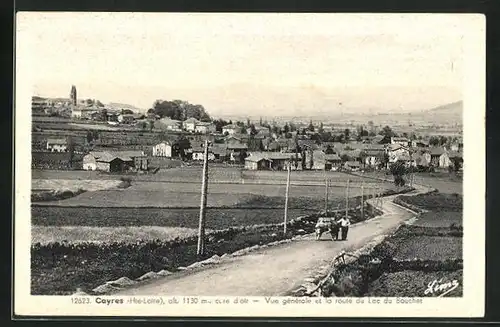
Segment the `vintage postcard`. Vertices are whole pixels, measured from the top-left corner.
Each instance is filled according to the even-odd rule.
[[[14,312],[17,316],[214,317],[478,317],[484,316],[485,278],[485,16],[474,14],[121,13],[19,12],[16,19],[15,127]]]

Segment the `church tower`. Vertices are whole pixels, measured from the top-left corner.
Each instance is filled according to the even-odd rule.
[[[73,85],[72,84],[70,95],[70,101],[73,106],[76,106],[77,104],[77,91],[75,86]]]

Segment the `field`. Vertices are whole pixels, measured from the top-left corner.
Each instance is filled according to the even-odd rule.
[[[80,189],[83,189],[87,191],[94,191],[113,188],[118,186],[121,181],[117,180],[69,180],[59,179],[55,180],[39,179],[32,179],[32,190],[68,190],[72,191]]]
[[[441,173],[438,172],[434,173],[414,173],[414,183],[423,185],[430,186],[436,189],[441,193],[446,194],[451,194],[455,193],[459,194],[463,194],[463,187],[462,178],[458,176],[453,173],[451,174],[447,172]],[[366,174],[374,177],[385,178],[392,178],[392,176],[381,172],[371,172]]]
[[[88,291],[106,281],[125,276],[136,278],[149,271],[168,270],[200,260],[196,253],[196,239],[199,217],[201,167],[164,169],[163,174],[150,176],[131,176],[132,185],[126,189],[113,188],[86,192],[66,200],[34,204],[31,209],[32,231],[32,294],[69,294],[78,286]],[[324,210],[324,174],[294,173],[296,185],[290,187],[289,211],[289,233],[285,236],[282,231],[286,174],[277,173],[273,179],[267,174],[247,176],[241,182],[242,174],[240,169],[218,167],[211,170],[206,221],[208,244],[207,256],[232,252],[250,246],[267,243],[305,232],[312,232],[320,210]],[[61,180],[65,181],[63,185],[115,185],[121,176],[100,174],[96,172],[61,171],[32,171],[34,178],[54,178],[52,182],[42,182],[38,179],[33,180],[36,186],[61,186]],[[332,186],[329,191],[329,210],[345,207],[345,188]],[[355,185],[349,190],[350,206],[354,207],[360,203],[360,188]],[[371,210],[366,210],[362,219],[359,210],[350,210],[353,222],[371,218]],[[336,173],[329,175],[341,183],[351,179],[360,183],[362,179]],[[386,189],[395,189],[389,182],[378,185]],[[308,217],[303,221],[295,223],[297,217]],[[303,185],[310,180],[316,185]],[[178,178],[177,182],[163,181]]]
[[[463,226],[463,216],[461,211],[441,211],[439,212],[427,212],[420,215],[418,219],[414,224],[415,226],[434,227],[448,227],[454,225],[459,226]]]
[[[446,282],[455,280],[459,281],[463,281],[463,271],[462,269],[451,272],[446,271],[428,272],[409,270],[392,273],[385,273],[369,286],[366,296],[377,297],[383,297],[389,294],[397,294],[401,297],[426,297],[437,296],[434,294],[425,294],[425,291],[428,287],[429,283],[441,280]],[[463,285],[460,283],[458,287],[445,296],[451,297],[456,296],[461,296],[463,292]]]
[[[81,226],[45,226],[33,225],[31,229],[32,244],[39,243],[43,245],[58,242],[67,241],[73,243],[103,243],[126,242],[133,243],[139,241],[145,241],[162,240],[169,241],[178,238],[187,238],[197,235],[198,230],[194,228],[176,227],[146,226],[115,226],[111,227]],[[208,228],[206,232],[212,232]]]
[[[31,294],[67,295],[79,288],[86,292],[92,293],[93,288],[106,282],[125,276],[134,279],[148,272],[163,270],[172,271],[181,266],[187,266],[199,260],[226,253],[231,253],[251,246],[266,244],[277,240],[288,239],[295,235],[313,232],[318,214],[311,214],[298,219],[291,219],[288,224],[288,232],[284,235],[282,224],[252,224],[246,219],[243,226],[220,229],[223,225],[219,225],[216,230],[206,232],[206,253],[202,258],[196,254],[197,239],[195,229],[175,228],[162,228],[148,227],[127,228],[122,226],[117,229],[93,228],[84,227],[79,230],[88,236],[89,241],[80,240],[80,233],[73,228],[52,226],[46,227],[33,226],[34,237],[37,241],[31,246]],[[351,210],[350,215],[355,222],[361,220],[360,210]],[[136,240],[137,233],[143,233],[144,239]],[[110,236],[106,243],[96,238]],[[57,242],[62,230],[67,235]],[[370,219],[371,215],[365,214],[364,219]],[[231,216],[224,223],[226,227]],[[172,236],[172,231],[178,236]]]
[[[145,208],[85,208],[51,207],[40,206],[42,207],[32,207],[32,224],[36,226],[84,226],[107,227],[140,226],[151,226],[193,228],[198,228],[199,209],[179,209],[171,208],[167,209]],[[210,229],[216,229],[257,224],[282,223],[284,213],[283,209],[217,209],[207,209],[206,227]],[[307,209],[293,209],[289,211],[290,217],[297,217],[312,211]]]
[[[395,260],[411,260],[415,259],[424,260],[435,260],[437,261],[449,259],[462,259],[462,238],[458,237],[442,236],[417,236],[405,239],[398,243],[398,247],[394,257]]]
[[[463,198],[460,194],[455,194],[429,193],[431,194],[424,194],[410,197],[402,195],[398,198],[404,202],[421,208],[426,210],[430,210],[436,212],[448,211],[452,211],[461,212],[463,208]]]
[[[240,168],[227,166],[228,167],[211,165],[208,172],[209,183],[237,183],[260,184],[286,184],[287,174],[285,171],[277,171],[273,172],[261,171],[246,171]],[[308,182],[324,186],[325,178],[328,178],[333,186],[345,187],[348,178],[353,185],[360,185],[363,179],[367,183],[380,183],[372,179],[336,172],[302,171],[292,171],[291,176],[291,183],[299,184]],[[182,167],[166,169],[160,169],[158,173],[149,175],[131,175],[130,178],[135,181],[164,182],[201,183],[202,175],[202,166],[193,166],[191,167]],[[60,171],[38,170],[33,169],[32,172],[32,178],[41,179],[119,179],[120,174],[108,174],[95,171],[91,172],[85,171]],[[385,184],[393,185],[390,182]]]

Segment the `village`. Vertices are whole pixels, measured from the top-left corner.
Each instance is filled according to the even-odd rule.
[[[32,110],[54,118],[54,112],[67,116],[65,123],[45,125],[44,121],[38,124],[34,115],[33,152],[50,157],[52,153],[59,156],[48,164],[34,156],[33,168],[40,168],[101,171],[111,173],[149,173],[168,167],[173,160],[181,161],[185,164],[196,164],[204,159],[204,141],[209,141],[208,158],[210,162],[242,166],[245,170],[284,170],[290,161],[292,170],[356,171],[361,170],[385,170],[394,162],[402,162],[407,167],[413,167],[419,171],[441,170],[457,172],[463,170],[463,143],[460,137],[418,135],[405,133],[398,135],[388,126],[378,128],[371,123],[351,129],[335,128],[327,125],[310,123],[280,125],[263,122],[237,122],[218,120],[204,121],[191,117],[181,120],[158,116],[152,108],[145,114],[135,113],[130,110],[107,108],[98,101],[76,100],[76,87],[71,88],[71,101],[53,103],[34,99]]]

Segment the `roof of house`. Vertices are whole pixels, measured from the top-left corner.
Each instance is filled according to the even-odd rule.
[[[392,137],[392,141],[397,142],[408,142],[408,138],[404,137]]]
[[[61,144],[59,145],[67,144],[67,140],[65,139],[56,139],[50,138],[48,139],[47,140],[47,144]]]
[[[387,146],[387,150],[391,151],[395,151],[402,148],[405,149],[406,149],[408,148],[404,146],[399,144],[388,144]]]
[[[230,125],[226,125],[221,128],[223,129],[241,129],[241,127],[235,124],[228,124]]]
[[[246,158],[248,159],[255,162],[257,160],[265,159],[268,160],[285,160],[289,159],[296,158],[300,159],[301,157],[300,153],[294,153],[272,152],[251,152],[249,156]]]
[[[200,122],[196,119],[192,117],[187,119],[183,122],[186,123],[196,123]]]
[[[341,151],[340,155],[346,155],[353,158],[358,157],[361,155],[361,150],[357,149],[355,150],[347,150]]]
[[[212,125],[212,123],[208,122],[199,122],[195,124],[198,126],[208,126]]]
[[[346,160],[345,165],[349,166],[353,166],[357,167],[361,166],[360,162],[356,161],[347,161]]]
[[[445,148],[441,147],[432,147],[431,146],[430,151],[431,156],[439,156],[446,152]]]
[[[162,118],[161,117],[160,122],[166,125],[170,125],[177,124],[177,125],[181,123],[182,122],[178,120],[174,120],[167,117],[168,118]]]
[[[106,157],[112,156],[116,157],[125,158],[131,160],[133,160],[131,158],[144,156],[144,152],[142,151],[136,151],[130,150],[132,151],[92,151],[88,154],[90,154],[96,158],[96,160],[99,159],[98,161],[102,161],[101,158]]]
[[[463,158],[463,153],[462,153],[458,151],[450,151],[448,154],[449,158]]]
[[[245,161],[256,162],[258,162],[264,160],[269,160],[262,155],[260,154],[253,154],[245,158]]]
[[[244,133],[236,133],[234,134],[229,136],[228,138],[235,137],[233,138],[237,138],[241,140],[247,140],[249,137],[249,135]]]
[[[404,153],[402,154],[401,154],[396,157],[398,161],[399,160],[406,161],[410,161],[411,159],[411,158],[408,154]]]
[[[377,135],[373,137],[372,142],[377,143],[378,143],[384,140],[385,136],[383,135]]]
[[[337,155],[339,154],[325,154],[325,160],[330,161],[339,161],[342,159]]]
[[[169,145],[173,145],[171,144],[173,143],[167,140],[164,140],[160,142],[155,145],[155,146],[163,144]]]
[[[124,161],[132,161],[134,160],[130,157],[122,155],[117,155],[113,153],[105,152],[102,155],[97,158],[96,157],[96,161],[101,162],[111,162],[117,159]]]
[[[234,142],[228,142],[227,144],[227,148],[230,149],[246,149],[249,147],[246,144]]]

